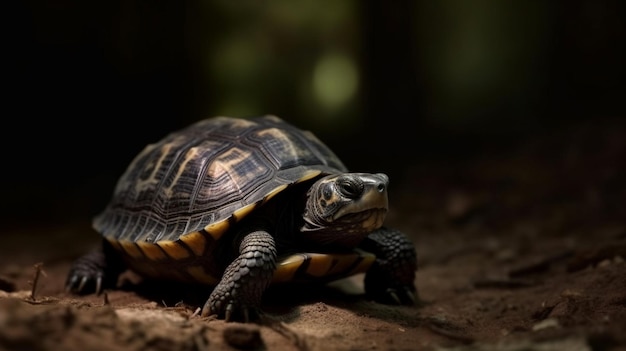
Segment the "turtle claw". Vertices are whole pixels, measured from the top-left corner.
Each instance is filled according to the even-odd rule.
[[[80,292],[84,290],[84,286],[85,287],[88,280],[89,279],[85,276],[83,276],[77,288],[77,291]]]
[[[95,293],[98,295],[100,295],[102,291],[102,288],[103,280],[102,276],[98,276],[96,280],[96,288]]]
[[[410,302],[411,305],[413,305],[417,302],[415,294],[409,288],[405,287],[404,289],[405,291],[405,295]]]
[[[94,251],[79,258],[74,262],[67,278],[65,290],[70,293],[85,294],[94,293],[101,294],[103,289],[114,284],[114,279],[117,280],[117,270],[111,270],[107,263],[106,258],[102,252]]]
[[[65,288],[66,292],[71,293],[85,294],[93,292],[99,295],[103,292],[104,279],[101,274],[95,275],[97,276],[82,275],[78,273],[74,273],[69,276]]]
[[[78,280],[78,277],[74,275],[72,276],[71,276],[66,284],[65,289],[67,293],[74,291],[74,287],[76,284]]]
[[[397,288],[388,288],[386,292],[389,300],[390,304],[401,305],[413,305],[416,303],[415,296],[411,287],[404,286]]]
[[[397,286],[395,287],[389,287],[385,289],[378,290],[374,292],[369,292],[370,297],[377,302],[392,305],[415,305],[416,301],[414,290],[409,286]]]
[[[400,299],[394,290],[390,289],[388,289],[387,293],[388,295],[394,303],[398,305],[402,304],[401,300]]]
[[[242,322],[243,321],[245,323],[249,323],[253,320],[250,318],[250,313],[251,309],[246,307],[245,307],[240,308]],[[225,312],[225,318],[224,318],[226,322],[234,321],[234,309],[233,304],[229,304]]]
[[[75,293],[82,293],[86,292],[86,288],[89,284],[89,279],[87,276],[71,275],[68,279],[67,283],[65,288],[66,292]]]
[[[248,306],[239,306],[233,301],[228,302],[225,307],[222,307],[222,301],[213,302],[209,299],[205,304],[201,312],[201,317],[207,317],[213,315],[218,317],[223,317],[225,322],[229,322],[237,320],[240,320],[245,323],[249,323],[257,319],[260,315],[258,309]]]
[[[200,316],[203,317],[208,317],[212,315],[214,315],[214,313],[212,313],[211,309],[207,307],[206,303],[202,309],[201,308]]]

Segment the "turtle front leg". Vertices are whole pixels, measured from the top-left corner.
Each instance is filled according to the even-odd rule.
[[[262,295],[271,281],[276,265],[276,251],[274,239],[270,234],[264,231],[257,231],[246,235],[239,246],[239,255],[229,264],[224,273],[221,280],[209,297],[202,310],[202,316],[216,314],[228,321],[232,320],[236,313],[246,322],[259,316]]]
[[[80,257],[73,262],[67,277],[66,284],[66,291],[79,294],[88,294],[94,292],[99,295],[106,288],[114,287],[120,274],[125,268],[122,259],[114,250],[106,240],[103,240],[100,247]]]
[[[400,231],[383,227],[368,235],[360,247],[376,255],[376,260],[366,274],[364,282],[366,294],[380,303],[412,305],[416,303],[416,296],[417,292],[414,284],[417,267],[417,255],[413,243]]]

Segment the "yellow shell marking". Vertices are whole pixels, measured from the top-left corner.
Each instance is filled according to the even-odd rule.
[[[213,285],[217,283],[217,280],[213,277],[206,273],[203,267],[201,266],[191,266],[187,268],[187,272],[197,281],[202,283],[209,284]]]
[[[345,277],[360,273],[366,272],[375,260],[375,255],[371,253],[360,250],[356,250],[356,252],[344,254],[325,254],[315,253],[295,254],[287,257],[279,261],[272,282],[276,283],[291,281],[306,260],[310,260],[306,272],[309,276],[324,278],[322,277],[335,275]],[[352,267],[357,262],[356,266]],[[348,270],[351,266],[352,269]]]
[[[186,243],[191,250],[193,251],[196,256],[203,256],[206,246],[206,238],[199,232],[193,232],[180,236],[180,240]]]
[[[273,197],[284,190],[289,185],[285,184],[284,184],[277,187],[272,190],[265,196],[264,201],[270,200]]]
[[[176,260],[184,259],[189,257],[190,255],[189,251],[174,241],[165,240],[163,241],[159,241],[155,244],[158,245],[172,258]]]
[[[269,140],[273,140],[280,143],[281,147],[281,153],[289,159],[297,159],[298,155],[301,155],[303,150],[297,148],[298,144],[292,144],[289,140],[288,132],[275,127],[269,127],[266,129],[264,129],[257,132],[256,135],[262,139]]]
[[[316,170],[311,170],[309,171],[308,171],[299,178],[295,183],[300,183],[316,177],[322,173],[322,171]],[[288,184],[285,184],[278,186],[271,191],[266,195],[264,200],[266,201],[272,198],[284,190],[289,186]]]
[[[239,221],[250,213],[257,205],[258,204],[254,203],[245,206],[235,211],[234,210],[233,216],[235,220],[235,221]]]
[[[119,241],[119,242],[124,251],[130,256],[137,259],[142,259],[145,257],[141,250],[137,247],[136,243],[131,241],[125,240],[124,240]]]
[[[204,228],[215,240],[218,240],[222,235],[229,228],[229,224],[228,220],[224,220],[217,222],[209,225]]]
[[[135,185],[135,190],[139,193],[151,188],[155,185],[159,183],[159,181],[156,177],[158,171],[161,167],[161,165],[170,152],[173,146],[173,143],[169,143],[164,145],[163,145],[161,154],[158,160],[155,161],[155,165],[151,167],[152,171],[149,177],[144,180],[138,179]],[[140,156],[154,149],[154,147],[147,147]]]
[[[314,178],[320,174],[321,174],[321,171],[317,170],[311,170],[309,171],[308,171],[299,178],[295,183],[300,183],[311,179]],[[288,184],[284,184],[277,187],[272,190],[265,196],[264,201],[268,201],[269,200],[284,190],[288,187]]]
[[[211,224],[203,228],[217,241],[228,229],[230,225],[228,219],[220,221]],[[254,203],[245,206],[233,212],[234,221],[239,221],[253,211],[259,204]],[[289,185],[283,184],[270,191],[265,197],[263,201],[267,201],[284,190]],[[322,172],[318,170],[310,170],[303,175],[296,183],[302,182],[314,178]]]
[[[197,147],[193,147],[188,150],[183,160],[179,166],[176,174],[169,187],[163,189],[166,194],[169,198],[173,196],[173,187],[178,183],[179,179],[183,173],[188,163],[195,158],[196,158],[199,153]]]
[[[224,177],[227,177],[231,179],[237,179],[237,183],[247,184],[255,181],[257,176],[254,172],[242,173],[238,171],[238,167],[240,166],[241,160],[252,156],[252,152],[248,150],[235,147],[231,147],[231,148],[223,152],[218,159],[214,160],[209,166],[207,170],[207,177],[214,179],[220,179]],[[215,190],[207,187],[205,196],[212,195],[208,192]]]
[[[146,242],[137,242],[138,246],[147,258],[154,261],[163,260],[167,258],[167,257],[160,247],[154,244]]]
[[[320,174],[321,174],[321,171],[319,170],[310,170],[308,171],[298,179],[296,183],[298,183],[306,181],[316,177]]]
[[[359,249],[355,249],[358,253],[361,260],[357,266],[355,267],[349,272],[345,275],[348,276],[353,275],[359,273],[363,273],[367,271],[374,262],[376,258],[376,256],[372,253],[363,251]]]
[[[347,254],[343,255],[335,254],[333,256],[334,266],[330,267],[326,274],[331,275],[342,273],[346,274],[351,265],[352,265],[356,262],[357,258],[354,254]]]
[[[332,267],[332,260],[329,260],[327,255],[323,254],[313,253],[309,254],[310,258],[310,263],[306,272],[312,276],[316,277],[320,277],[324,276],[328,274]]]

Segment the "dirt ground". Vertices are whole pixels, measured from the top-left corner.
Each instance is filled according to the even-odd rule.
[[[263,320],[258,324],[247,325],[196,316],[195,310],[209,291],[189,286],[157,285],[139,282],[130,274],[122,289],[109,291],[101,296],[75,296],[64,293],[63,284],[71,261],[97,241],[87,221],[51,225],[31,224],[4,234],[0,259],[0,350],[232,350],[236,349],[283,350],[626,350],[626,133],[626,124],[620,121],[590,122],[539,135],[511,149],[493,150],[464,159],[415,162],[402,180],[392,181],[391,208],[387,223],[406,231],[415,243],[420,261],[416,280],[421,302],[415,307],[385,306],[366,300],[362,293],[362,275],[320,287],[274,287],[265,295]]]

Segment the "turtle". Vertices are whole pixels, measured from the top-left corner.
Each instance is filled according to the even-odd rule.
[[[170,133],[158,142],[147,145],[132,161],[118,180],[110,200],[102,212],[93,217],[93,227],[101,236],[100,244],[93,250],[75,259],[67,274],[66,291],[76,294],[99,294],[106,289],[115,289],[120,274],[128,269],[150,279],[195,283],[207,287],[207,300],[201,310],[202,316],[214,315],[227,321],[242,320],[248,323],[260,317],[262,297],[269,285],[292,282],[325,283],[364,272],[364,295],[376,302],[399,305],[414,305],[416,301],[415,279],[417,267],[417,256],[414,244],[404,232],[383,225],[388,209],[388,176],[384,173],[351,173],[333,151],[312,133],[273,115],[252,117],[209,117]]]

